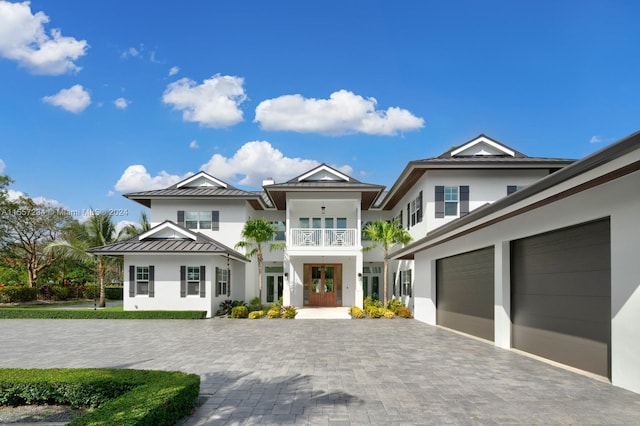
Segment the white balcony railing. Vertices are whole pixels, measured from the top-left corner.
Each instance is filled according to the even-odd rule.
[[[358,239],[359,235],[356,229],[329,229],[307,228],[292,228],[290,231],[291,237],[287,245],[294,247],[356,247],[358,244]]]

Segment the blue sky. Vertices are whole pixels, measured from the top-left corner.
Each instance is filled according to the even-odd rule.
[[[0,172],[13,178],[12,193],[27,193],[68,209],[127,209],[129,214],[115,220],[138,220],[141,207],[121,196],[124,192],[165,187],[200,169],[243,189],[258,189],[263,178],[272,177],[280,183],[324,161],[362,181],[391,186],[408,161],[435,156],[483,133],[531,156],[580,158],[640,129],[640,31],[636,22],[640,12],[640,3],[633,1],[292,1],[127,1],[89,2],[76,0],[19,2],[0,0]]]

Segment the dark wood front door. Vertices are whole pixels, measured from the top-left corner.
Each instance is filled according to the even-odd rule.
[[[341,306],[341,293],[342,289],[341,282],[342,269],[340,264],[304,264],[304,306]]]

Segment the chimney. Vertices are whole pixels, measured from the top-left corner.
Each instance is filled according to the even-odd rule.
[[[275,180],[274,182],[273,178],[269,177],[269,178],[264,179],[262,183],[263,186],[266,186],[275,184]]]

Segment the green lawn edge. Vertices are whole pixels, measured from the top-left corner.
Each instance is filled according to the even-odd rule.
[[[202,319],[206,317],[206,311],[117,311],[85,309],[20,309],[14,308],[0,309],[0,319]]]
[[[113,369],[71,369],[67,368],[53,369],[0,369],[0,400],[5,401],[16,395],[22,395],[30,399],[32,403],[39,402],[43,403],[50,402],[73,405],[91,405],[90,403],[82,404],[82,400],[89,398],[87,389],[98,389],[103,392],[113,389],[120,389],[120,395],[106,401],[93,410],[73,420],[68,424],[73,426],[88,425],[94,426],[115,424],[124,426],[143,425],[173,425],[182,418],[190,414],[195,406],[200,390],[200,376],[193,374],[152,370]]]

